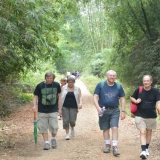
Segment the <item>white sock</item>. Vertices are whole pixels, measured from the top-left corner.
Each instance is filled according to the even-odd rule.
[[[110,144],[110,140],[105,140],[105,144]]]
[[[112,143],[113,146],[117,146],[118,142],[117,140],[113,140]]]
[[[49,144],[49,141],[46,141],[44,142]]]

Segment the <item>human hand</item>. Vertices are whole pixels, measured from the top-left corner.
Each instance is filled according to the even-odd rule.
[[[126,112],[121,112],[121,120],[124,120],[126,117]]]
[[[140,103],[142,101],[139,97],[136,101],[136,104]]]
[[[32,112],[37,112],[37,106],[33,106],[32,110],[34,111]]]
[[[98,114],[99,115],[103,114],[102,109],[103,108],[99,107],[97,108]]]
[[[78,107],[78,109],[82,109],[82,104],[79,104]]]

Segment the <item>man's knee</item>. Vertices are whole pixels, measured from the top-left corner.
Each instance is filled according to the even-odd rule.
[[[117,129],[119,128],[115,127],[110,128],[112,129],[112,132],[117,132],[119,130]]]
[[[146,130],[140,130],[140,135],[142,136],[146,136]]]

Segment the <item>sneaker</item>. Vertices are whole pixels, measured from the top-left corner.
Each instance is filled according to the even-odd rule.
[[[50,148],[50,144],[49,143],[45,143],[43,150],[49,150]]]
[[[68,140],[70,140],[70,138],[69,134],[67,134],[65,139]]]
[[[74,128],[71,128],[71,135],[74,136],[75,134]]]
[[[145,159],[147,159],[146,151],[142,151],[140,155],[140,158]]]
[[[51,140],[52,148],[56,148],[57,146],[57,144],[56,139],[53,139]]]
[[[110,144],[106,144],[106,146],[104,150],[102,151],[105,153],[109,153],[110,151],[111,145]]]
[[[117,146],[113,146],[113,155],[116,156],[120,155],[119,150],[118,152],[118,147]]]
[[[149,151],[150,150],[146,149],[146,155],[149,156]]]

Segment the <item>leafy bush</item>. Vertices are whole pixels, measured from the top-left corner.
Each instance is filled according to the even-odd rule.
[[[21,93],[23,94],[20,94],[18,98],[19,98],[20,102],[23,103],[31,102],[33,99],[33,94]]]
[[[1,104],[0,107],[0,118],[6,117],[7,116],[8,117],[11,112],[11,109],[4,104]]]
[[[132,86],[126,87],[128,86],[124,86],[125,95],[125,99],[128,100],[130,99],[130,97],[133,93],[136,88]]]
[[[101,79],[95,76],[91,75],[86,75],[88,76],[83,75],[82,77],[81,75],[81,80],[85,83],[87,87],[91,94],[92,93],[93,95],[96,86],[98,82],[99,83],[101,80]]]

